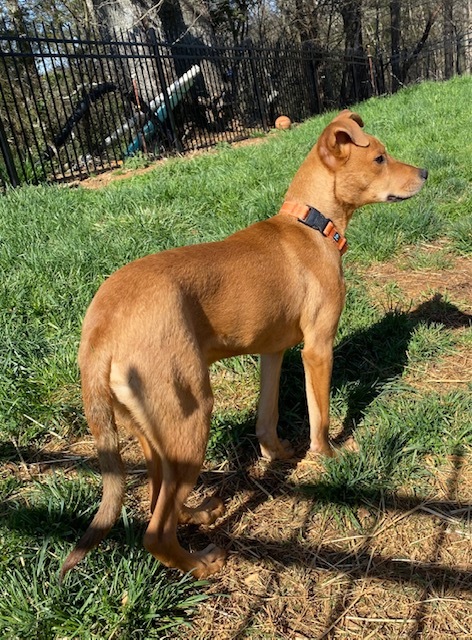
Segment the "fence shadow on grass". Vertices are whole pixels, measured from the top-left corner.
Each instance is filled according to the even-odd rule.
[[[313,501],[357,508],[363,505],[375,505],[381,512],[412,515],[418,513],[429,519],[434,512],[440,516],[430,561],[419,564],[372,553],[369,536],[355,553],[341,552],[328,544],[322,546],[316,556],[303,548],[299,541],[299,530],[295,539],[284,541],[275,551],[274,543],[241,537],[234,541],[237,552],[250,560],[254,557],[273,559],[275,567],[278,563],[286,566],[294,556],[305,565],[335,570],[349,578],[332,609],[324,631],[318,638],[328,637],[351,605],[357,580],[367,576],[394,583],[407,583],[422,590],[414,617],[415,623],[411,638],[420,637],[427,615],[427,597],[434,591],[472,593],[472,572],[441,565],[440,558],[447,528],[451,520],[466,523],[470,521],[472,505],[453,501],[463,457],[459,449],[454,452],[454,469],[448,483],[448,500],[428,501],[422,497],[391,494],[386,497],[384,492],[353,487],[347,491],[334,491],[321,480],[312,487],[311,497]],[[347,410],[343,423],[343,430],[336,440],[339,445],[346,440],[362,419],[368,407],[383,390],[402,374],[408,361],[408,347],[416,327],[420,325],[440,324],[446,329],[457,329],[471,326],[472,317],[437,294],[410,312],[391,310],[376,324],[352,334],[338,345],[335,351],[332,385],[333,393],[343,390],[347,397]],[[304,423],[303,450],[309,446],[305,419],[300,415],[305,413],[304,378],[299,350],[295,349],[288,353],[284,364],[281,395],[282,422]],[[286,489],[279,473],[274,476],[269,467],[264,477],[257,479],[261,489],[242,508],[255,510],[267,497],[285,493]],[[255,602],[249,615],[240,627],[240,633],[243,638],[244,628],[254,620],[259,608],[264,606],[265,598]],[[294,438],[287,426],[283,435]],[[233,513],[232,517],[236,522],[241,514]],[[305,488],[300,495],[301,500],[306,499]],[[224,529],[232,528],[227,521]]]

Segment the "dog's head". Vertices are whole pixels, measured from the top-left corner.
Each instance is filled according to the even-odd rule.
[[[364,123],[359,115],[348,110],[344,110],[324,129],[315,148],[320,160],[334,176],[335,197],[339,201],[356,208],[365,204],[379,202],[393,202],[410,198],[420,190],[428,175],[427,170],[419,168],[400,162],[388,154],[383,144],[376,138],[363,132]]]

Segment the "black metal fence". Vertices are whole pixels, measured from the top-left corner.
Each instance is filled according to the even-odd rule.
[[[55,30],[44,25],[34,27],[32,32],[13,30],[0,24],[0,183],[16,185],[23,182],[56,181],[76,179],[121,165],[126,159],[141,153],[153,159],[174,152],[185,152],[225,141],[233,142],[269,129],[279,114],[288,115],[294,122],[331,108],[343,107],[371,96],[389,92],[392,88],[390,61],[363,53],[354,55],[319,53],[308,47],[255,47],[249,42],[237,47],[160,43],[152,29],[141,39],[116,33],[104,39],[93,33],[74,33],[68,29]],[[442,79],[442,49],[429,46],[409,64],[402,83],[428,78]]]

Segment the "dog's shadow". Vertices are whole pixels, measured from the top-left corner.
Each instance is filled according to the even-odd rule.
[[[408,362],[408,352],[410,343],[415,331],[420,325],[427,326],[434,324],[447,329],[456,329],[470,327],[472,323],[472,315],[462,312],[458,307],[444,299],[441,294],[436,294],[429,300],[424,302],[412,311],[390,310],[377,322],[367,328],[356,331],[345,338],[335,347],[331,388],[332,404],[342,398],[342,411],[343,415],[342,430],[335,438],[335,443],[340,445],[348,439],[362,420],[368,407],[393,381],[400,378]],[[284,437],[290,438],[291,424],[302,425],[304,433],[300,434],[306,451],[308,440],[304,376],[300,353],[300,349],[296,348],[288,352],[284,360],[281,382],[281,426]]]

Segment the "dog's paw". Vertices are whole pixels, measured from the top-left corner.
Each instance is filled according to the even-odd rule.
[[[293,458],[293,457],[295,453],[294,449],[290,441],[285,439],[280,441],[281,449],[279,450],[280,452],[280,458],[278,459],[288,459]]]
[[[194,567],[191,572],[194,577],[198,579],[204,579],[213,574],[221,570],[225,564],[227,556],[227,552],[225,550],[218,547],[211,543],[210,545],[200,552],[196,552],[192,554],[197,560]]]
[[[192,508],[184,506],[179,516],[179,522],[182,524],[209,525],[213,524],[218,518],[224,515],[225,509],[223,502],[220,498],[214,496],[204,500],[197,508]]]
[[[287,460],[293,458],[294,454],[294,450],[291,444],[288,440],[279,440],[270,447],[261,443],[260,445],[262,457],[271,461],[280,460]]]
[[[330,442],[312,443],[309,452],[312,456],[319,455],[327,457],[336,458],[344,452],[359,452],[359,446],[352,436],[340,445]]]
[[[328,441],[324,442],[318,442],[314,443],[312,442],[308,453],[312,456],[322,456],[334,458],[338,456],[338,450]]]
[[[356,453],[360,451],[360,449],[359,444],[355,441],[354,437],[351,436],[343,443],[341,449],[345,451],[352,452]]]

